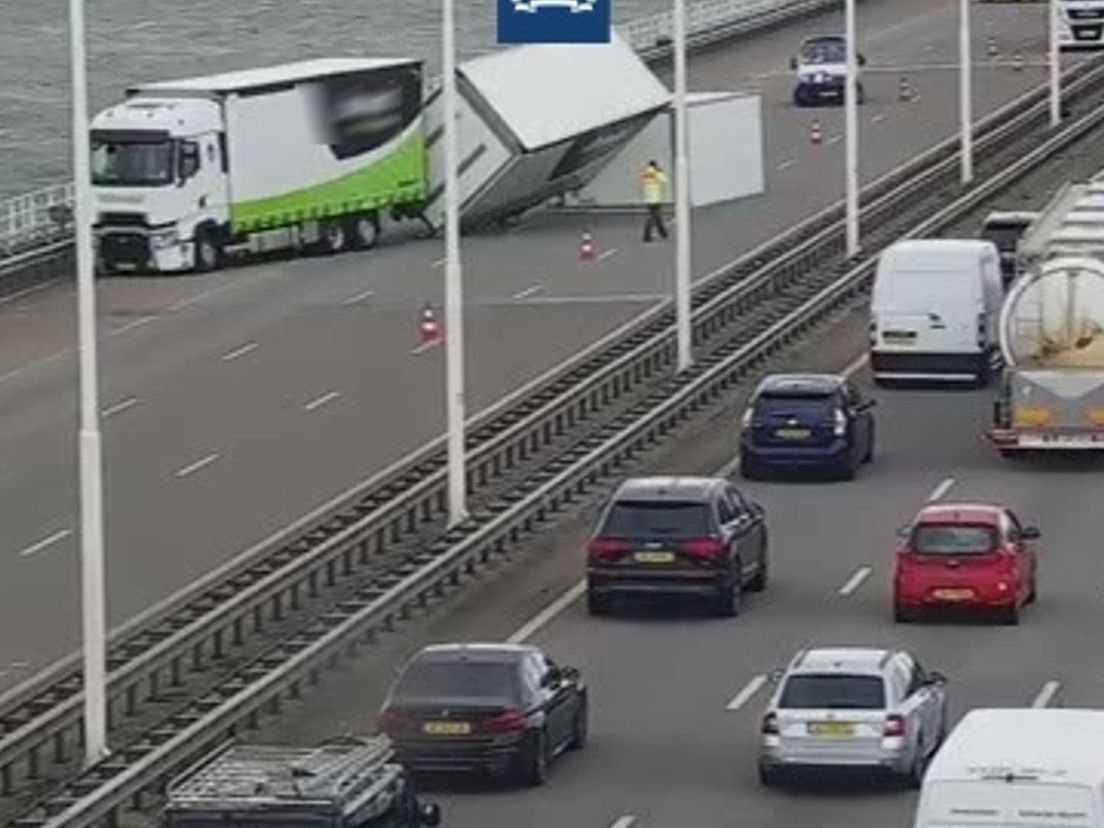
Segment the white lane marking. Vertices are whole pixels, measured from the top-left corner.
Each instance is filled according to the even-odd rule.
[[[127,399],[106,408],[102,412],[103,418],[108,418],[125,411],[137,405],[139,401],[137,398],[132,397]]]
[[[885,119],[885,113],[880,113],[872,116],[872,123],[879,123]]]
[[[70,536],[73,532],[67,528],[57,531],[49,536],[26,548],[19,552],[19,557],[29,557],[38,553],[58,542]]]
[[[441,344],[441,339],[440,338],[425,342],[410,351],[410,354],[416,356],[424,353]]]
[[[827,142],[829,145],[833,145],[843,140],[843,135],[838,134],[831,137]]]
[[[174,473],[175,477],[180,478],[186,477],[208,466],[220,458],[220,453],[212,453],[180,469]]]
[[[312,411],[325,405],[341,396],[341,391],[331,391],[313,400],[305,405],[304,408],[308,411]]]
[[[637,817],[630,815],[622,815],[615,820],[611,825],[610,828],[631,828],[637,821]]]
[[[777,165],[777,170],[782,171],[791,167],[796,164],[796,160],[791,158],[786,160],[782,162]]]
[[[732,712],[739,710],[759,692],[766,683],[767,679],[765,675],[760,674],[755,676],[730,700],[726,706],[726,710]]]
[[[932,492],[929,496],[928,501],[939,501],[955,483],[955,478],[951,477],[948,477],[941,482]]]
[[[651,302],[669,299],[669,294],[612,294],[610,295],[576,296],[542,297],[531,297],[525,301],[529,304],[545,304],[552,305],[585,304],[591,303],[595,304],[625,302]]]
[[[538,284],[515,293],[511,298],[515,300],[523,299],[543,290],[543,286]]]
[[[345,300],[342,304],[346,306],[360,303],[360,302],[373,296],[375,291],[370,289],[357,294]]]
[[[236,359],[254,350],[259,347],[256,342],[250,342],[223,355],[221,359],[228,362]]]
[[[158,316],[147,316],[135,320],[119,327],[110,330],[110,335],[119,335],[148,324],[158,319]]]
[[[40,284],[34,285],[6,295],[0,298],[0,305],[6,304],[17,300],[23,297],[43,290],[61,281],[61,278],[54,278]]]
[[[0,376],[0,384],[63,358],[73,353],[73,349],[66,349],[41,359],[10,370]]]
[[[587,584],[585,580],[581,580],[530,619],[507,639],[507,643],[516,644],[524,642],[562,611],[581,596],[586,590]]]
[[[849,596],[868,578],[872,571],[869,566],[862,566],[852,576],[839,590],[839,595],[844,596]]]
[[[1058,691],[1061,687],[1061,683],[1057,681],[1052,680],[1046,682],[1034,699],[1031,706],[1034,708],[1042,708],[1049,707]]]
[[[619,252],[619,248],[610,248],[599,255],[596,260],[597,262],[601,262],[615,255]]]

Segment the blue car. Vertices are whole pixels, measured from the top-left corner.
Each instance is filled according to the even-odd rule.
[[[874,400],[863,398],[859,390],[843,376],[827,374],[779,374],[766,377],[753,393],[743,417],[740,452],[741,472],[746,479],[765,478],[771,471],[792,470],[823,470],[845,479],[852,479],[860,464],[872,461],[874,452]]]

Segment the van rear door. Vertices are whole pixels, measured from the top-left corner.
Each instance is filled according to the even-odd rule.
[[[876,350],[899,351],[913,351],[917,353],[978,353],[978,315],[981,310],[981,277],[976,265],[970,271],[888,271],[879,275],[879,285],[872,302],[874,329],[873,345]]]
[[[1092,790],[1086,785],[1044,782],[1036,779],[1007,781],[995,774],[993,778],[958,781],[933,781],[924,783],[915,823],[916,828],[1035,828],[1100,828],[1102,815]]]

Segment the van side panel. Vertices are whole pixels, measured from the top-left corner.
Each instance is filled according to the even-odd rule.
[[[1100,792],[1087,785],[1033,780],[1023,780],[1010,783],[1002,778],[925,781],[914,823],[915,828],[1034,828],[1102,828],[1104,821]]]

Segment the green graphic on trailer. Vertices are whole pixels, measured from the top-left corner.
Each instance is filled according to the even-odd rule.
[[[293,224],[300,221],[338,216],[402,204],[416,203],[424,199],[428,188],[424,132],[417,130],[390,154],[366,167],[329,182],[275,196],[232,204],[230,209],[233,232],[242,232]]]

